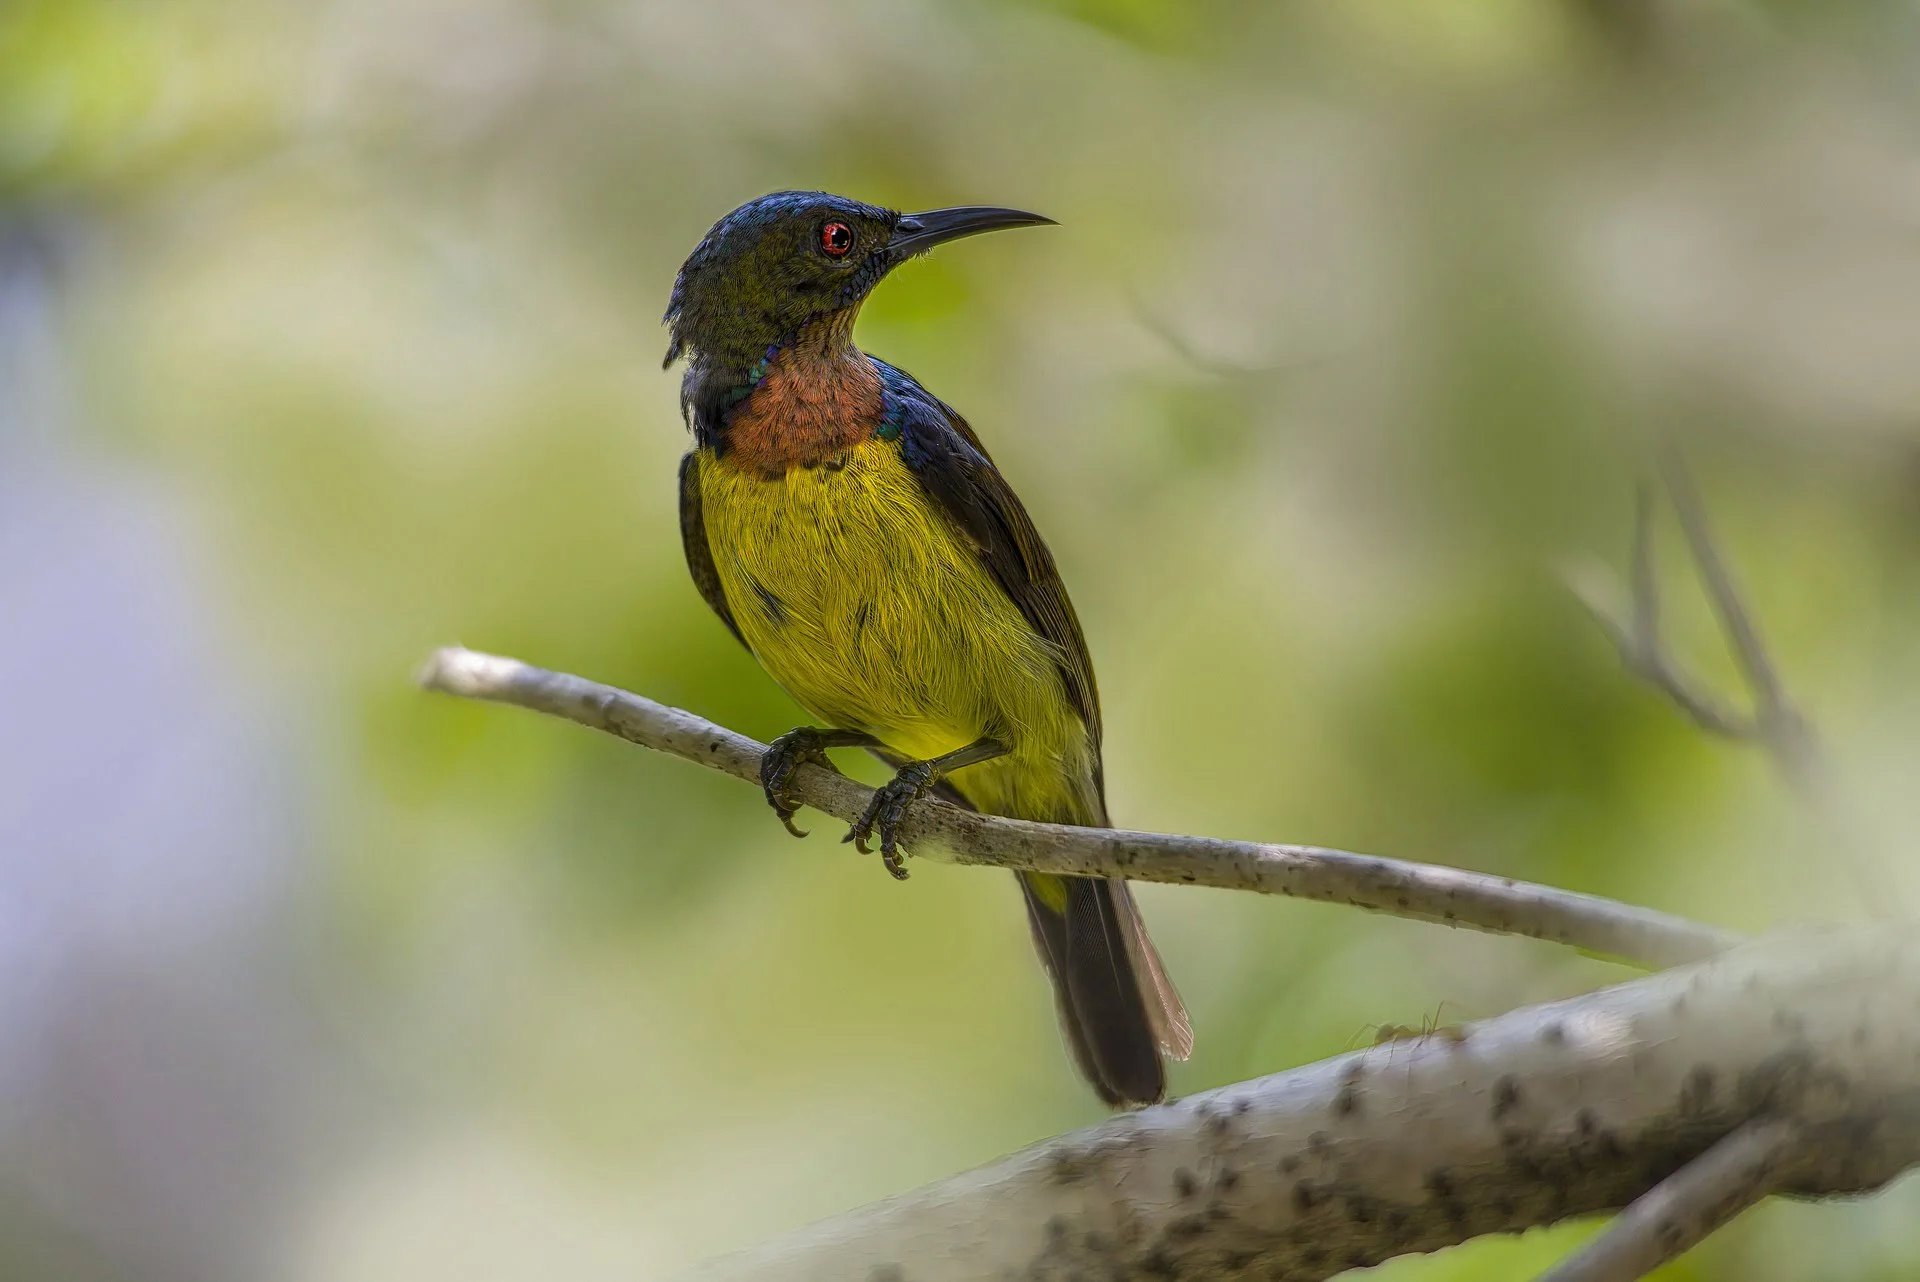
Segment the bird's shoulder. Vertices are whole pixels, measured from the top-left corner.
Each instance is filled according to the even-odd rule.
[[[903,460],[925,491],[965,535],[995,579],[1038,634],[1054,646],[1070,700],[1085,723],[1097,753],[1100,735],[1098,696],[1090,657],[1076,613],[1051,553],[1027,511],[967,421],[903,370],[872,357],[885,391],[879,437],[897,442]]]
[[[684,455],[679,470],[679,511],[684,553],[692,579],[702,598],[741,643],[746,644],[726,597],[707,537],[701,481],[699,473],[704,446],[699,446]]]

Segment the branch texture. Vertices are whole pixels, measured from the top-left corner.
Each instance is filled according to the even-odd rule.
[[[1598,1282],[1636,1277],[1771,1190],[1816,1195],[1870,1191],[1920,1159],[1920,943],[1906,931],[1806,933],[1752,944],[1708,962],[1466,1026],[1464,1035],[1393,1043],[1158,1106],[1047,1142],[998,1163],[838,1217],[699,1271],[698,1282],[843,1282],[847,1279],[946,1282],[985,1278],[1175,1280],[1275,1277],[1308,1282],[1403,1255],[1633,1204],[1616,1227],[1550,1277]]]
[[[1800,1138],[1799,1125],[1788,1119],[1766,1118],[1745,1124],[1632,1203],[1597,1240],[1543,1276],[1538,1282],[1633,1282],[1686,1251],[1738,1213],[1776,1191],[1777,1174]]]
[[[916,854],[938,847],[954,862],[1070,875],[1090,875],[1257,891],[1341,904],[1447,925],[1536,938],[1655,968],[1696,961],[1729,949],[1740,938],[1729,932],[1611,900],[1484,874],[1315,847],[1052,825],[975,814],[930,798],[913,804],[901,832]],[[434,691],[515,705],[554,715],[712,768],[757,785],[764,745],[686,712],[615,688],[503,658],[454,647],[435,651],[419,675],[420,685]],[[811,807],[852,823],[873,790],[834,771],[804,764],[794,775],[790,794]]]

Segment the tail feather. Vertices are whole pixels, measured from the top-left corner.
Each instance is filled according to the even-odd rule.
[[[1133,1107],[1157,1102],[1165,1096],[1166,1078],[1161,1056],[1164,1026],[1171,1023],[1184,1030],[1187,1022],[1175,996],[1171,1013],[1162,999],[1164,975],[1160,975],[1151,995],[1143,989],[1135,960],[1149,950],[1124,883],[1096,878],[1062,878],[1036,874],[1019,874],[1037,949],[1053,982],[1062,1026],[1078,1067],[1103,1100],[1112,1107]]]
[[[1166,1081],[1162,1055],[1184,1061],[1192,1051],[1193,1034],[1186,1010],[1147,934],[1126,881],[1018,873],[1037,950],[1054,988],[1060,1023],[1076,1066],[1104,1102],[1115,1109],[1155,1104],[1165,1097]],[[968,810],[977,809],[948,779],[933,789],[941,798]],[[879,748],[873,754],[897,769],[903,759]]]
[[[1167,974],[1163,963],[1147,932],[1128,882],[1111,882],[1124,940],[1145,999],[1149,1021],[1153,1026],[1160,1052],[1171,1059],[1185,1061],[1193,1054],[1194,1038],[1190,1018],[1178,993]]]

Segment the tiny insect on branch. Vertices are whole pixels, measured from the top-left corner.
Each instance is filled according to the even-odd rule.
[[[1162,1104],[1039,1144],[995,1163],[830,1219],[699,1269],[697,1282],[829,1282],[881,1278],[952,1282],[1004,1277],[1196,1282],[1255,1276],[1314,1282],[1398,1256],[1626,1207],[1612,1226],[1547,1276],[1557,1282],[1620,1282],[1643,1275],[1767,1194],[1846,1195],[1878,1188],[1920,1157],[1920,944],[1908,930],[1887,929],[1796,933],[1763,939],[1706,962],[1467,1025],[1455,1037],[1393,1042]]]

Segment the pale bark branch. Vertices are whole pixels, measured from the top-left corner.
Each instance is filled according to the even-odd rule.
[[[1619,1223],[1553,1277],[1611,1282],[1671,1256],[1768,1191],[1823,1194],[1873,1189],[1920,1158],[1920,939],[1892,931],[1806,934],[1737,947],[1729,933],[1612,901],[1460,871],[1315,848],[1054,826],[983,816],[931,801],[915,805],[902,834],[917,847],[940,846],[959,862],[1282,893],[1575,945],[1593,952],[1684,967],[1596,993],[1360,1052],[1119,1117],[984,1168],[837,1218],[706,1269],[701,1278],[937,1282],[981,1277],[1171,1279],[1284,1276],[1306,1282],[1401,1255],[1632,1204]],[[591,681],[453,647],[436,652],[419,677],[426,688],[544,711],[757,783],[763,745],[684,711]],[[871,790],[830,770],[804,766],[793,781],[797,799],[846,821],[860,812]]]
[[[1597,1239],[1540,1277],[1539,1282],[1634,1282],[1691,1248],[1732,1218],[1775,1191],[1801,1136],[1798,1122],[1769,1117],[1746,1123],[1630,1204]]]
[[[1092,875],[1257,891],[1341,904],[1448,925],[1537,938],[1656,968],[1710,957],[1739,941],[1733,933],[1612,900],[1479,873],[1321,848],[1044,824],[980,815],[930,799],[914,804],[901,831],[916,854],[941,849],[951,861],[1069,875]],[[445,693],[520,706],[564,718],[758,784],[763,745],[688,712],[582,678],[460,648],[445,648],[432,655],[418,678],[423,687]],[[849,823],[862,810],[872,790],[833,771],[806,765],[794,777],[790,793],[806,804]]]
[[[1920,1158],[1920,940],[1892,929],[1798,934],[1760,941],[1706,962],[1410,1042],[1398,1041],[1158,1106],[1044,1143],[996,1163],[831,1219],[698,1271],[700,1282],[969,1282],[981,1278],[1176,1280],[1278,1277],[1310,1282],[1397,1256],[1637,1204],[1567,1277],[1610,1280],[1689,1242],[1762,1193],[1851,1194],[1878,1188]]]

